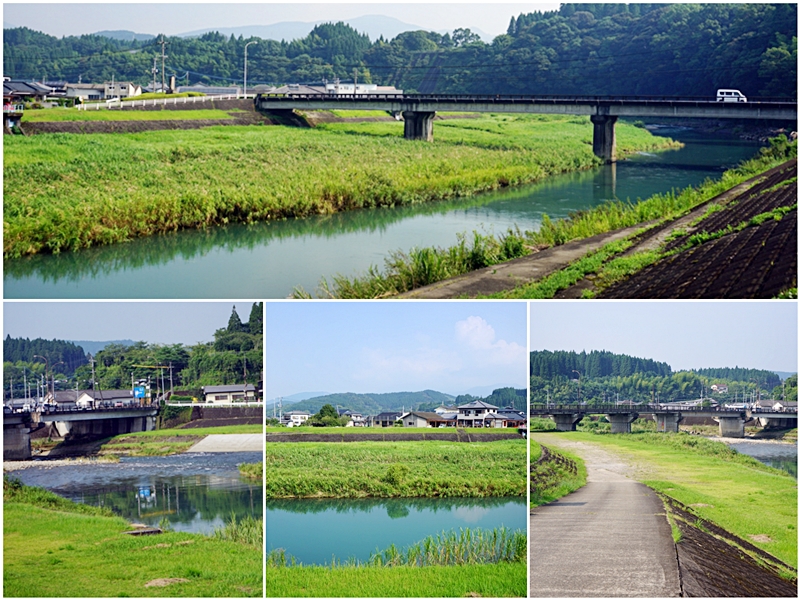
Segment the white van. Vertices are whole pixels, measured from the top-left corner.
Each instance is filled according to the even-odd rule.
[[[747,98],[738,90],[732,89],[717,89],[717,102],[747,102]]]

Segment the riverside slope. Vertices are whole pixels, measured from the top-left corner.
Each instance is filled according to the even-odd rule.
[[[562,447],[581,456],[585,462],[588,476],[586,486],[558,501],[532,509],[530,517],[530,597],[676,597],[680,595],[680,578],[675,548],[662,501],[652,490],[628,477],[629,467],[609,453],[586,444],[565,442],[545,435],[534,439],[547,445]]]

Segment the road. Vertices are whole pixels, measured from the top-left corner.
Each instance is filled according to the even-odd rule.
[[[263,452],[264,444],[264,439],[262,434],[258,433],[256,434],[213,434],[209,435],[190,448],[187,452]]]
[[[532,509],[530,519],[530,597],[675,597],[681,594],[676,552],[663,504],[652,490],[630,478],[631,468],[614,455],[590,444],[534,435],[532,439],[554,448],[562,447],[582,457],[587,467],[588,481],[586,486],[554,503]]]

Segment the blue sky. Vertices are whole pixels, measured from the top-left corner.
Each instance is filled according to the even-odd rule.
[[[249,320],[252,302],[237,301],[211,302],[16,302],[5,301],[3,309],[3,336],[69,340],[104,341],[126,339],[151,343],[170,344],[181,343],[189,345],[199,342],[213,341],[213,334],[217,329],[226,327],[234,304],[242,321]]]
[[[530,335],[531,350],[604,350],[667,362],[675,370],[710,367],[743,367],[792,372],[797,371],[797,303],[789,301],[680,301],[662,302],[648,301],[612,302],[560,301],[562,302],[531,302]]]
[[[24,26],[56,36],[77,35],[105,30],[129,30],[140,33],[173,35],[210,27],[228,27],[250,25],[266,25],[288,21],[312,22],[322,20],[334,21],[379,14],[396,18],[406,23],[432,30],[474,27],[494,36],[506,32],[511,16],[526,12],[557,9],[560,3],[502,2],[447,1],[434,3],[412,2],[288,3],[284,2],[214,3],[199,2],[171,3],[135,3],[106,2],[94,3],[3,3],[4,21],[14,26]]]
[[[379,393],[430,389],[456,395],[473,387],[486,385],[527,387],[526,304],[515,302],[391,302],[290,302],[268,303],[266,314],[266,399],[308,391]]]

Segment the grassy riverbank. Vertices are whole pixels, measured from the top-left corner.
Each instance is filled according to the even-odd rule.
[[[576,432],[558,433],[546,433],[546,439],[561,438],[568,441],[596,444],[615,452],[635,467],[637,479],[659,492],[688,506],[699,516],[744,539],[796,568],[798,563],[797,550],[797,481],[784,472],[766,466],[752,458],[735,452],[723,443],[685,434],[646,433],[617,435]],[[540,440],[547,442],[544,435]]]
[[[474,119],[459,119],[437,122],[435,143],[413,142],[402,139],[403,123],[393,122],[320,124],[316,129],[234,126],[124,134],[57,134],[33,136],[10,136],[4,143],[4,258],[12,258],[40,252],[59,252],[187,228],[322,214],[361,208],[401,205],[467,196],[478,192],[536,181],[553,174],[584,169],[600,163],[591,151],[592,126],[585,117],[487,116]],[[652,136],[646,130],[621,123],[617,128],[619,153],[670,147],[671,141]]]
[[[450,436],[456,439],[459,435],[482,436],[515,435],[517,430],[506,428],[458,428],[458,432],[455,428],[443,428],[412,430],[402,427],[322,427],[304,426],[291,428],[276,426],[267,426],[265,429],[267,434],[304,435],[322,435],[335,437],[344,435],[371,436],[413,435]]]
[[[786,161],[797,149],[796,142],[787,146],[779,142],[755,158],[725,173],[717,180],[708,180],[698,186],[656,195],[638,202],[609,201],[590,209],[575,212],[565,219],[551,220],[545,216],[539,231],[508,231],[504,234],[492,235],[478,233],[464,234],[456,245],[446,248],[435,247],[413,248],[406,252],[393,252],[385,261],[383,269],[373,265],[364,275],[354,277],[338,276],[320,282],[319,295],[337,298],[378,298],[391,296],[528,254],[532,248],[542,249],[639,224],[672,220],[704,202],[737,185]],[[628,240],[609,243],[566,267],[540,280],[521,285],[512,290],[486,296],[501,299],[550,299],[557,293],[591,274],[599,273],[599,280],[606,286],[641,269],[662,257],[659,251],[642,252],[626,258],[613,259],[632,245]],[[296,290],[295,297],[308,297],[306,290]]]
[[[415,442],[354,442],[342,443],[308,442],[266,444],[266,460],[270,467],[265,473],[265,496],[269,498],[456,497],[523,496],[526,492],[526,440],[521,439],[469,444],[433,441]]]
[[[126,520],[111,515],[109,510],[73,503],[39,488],[30,488],[4,481],[3,540],[3,597],[148,597],[163,596],[196,597],[262,597],[262,548],[260,543],[243,543],[186,533],[168,533],[156,536],[129,536],[121,533],[131,529]]]
[[[232,425],[228,426],[186,429],[167,429],[123,434],[110,438],[102,443],[98,451],[99,455],[152,456],[161,456],[182,453],[207,436],[213,434],[260,434],[263,429],[261,425]]]

